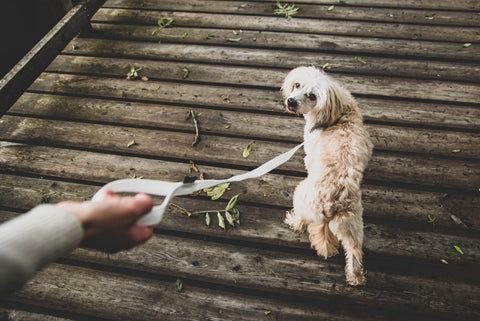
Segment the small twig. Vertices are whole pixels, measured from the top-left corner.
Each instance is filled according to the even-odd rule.
[[[168,204],[171,205],[180,209],[181,211],[182,209],[182,213],[187,214],[189,216],[190,216],[194,213],[189,212],[188,210],[176,204],[172,203]]]
[[[192,146],[195,146],[198,142],[200,138],[199,135],[199,130],[197,121],[194,113],[193,110],[188,111],[187,120],[191,118],[193,118],[193,120],[195,127],[196,133],[193,143],[192,141]]]

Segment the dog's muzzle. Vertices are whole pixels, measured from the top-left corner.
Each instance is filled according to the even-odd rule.
[[[296,99],[292,98],[288,98],[286,102],[286,108],[287,110],[292,112],[296,112],[297,106],[298,108],[298,103]]]

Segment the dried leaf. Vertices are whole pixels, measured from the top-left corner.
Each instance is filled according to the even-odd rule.
[[[234,42],[238,42],[242,39],[240,38],[227,38],[226,41]]]
[[[186,79],[188,76],[190,72],[189,69],[188,69],[185,67],[179,67],[180,71],[181,71],[185,74],[183,74],[183,79]]]
[[[132,146],[137,144],[136,143],[135,140],[130,141],[127,145],[127,149],[128,148]]]
[[[225,220],[221,213],[219,212],[217,212],[218,221],[219,227],[223,228],[224,230],[226,229]]]
[[[461,249],[461,248],[455,245],[454,246],[454,247],[459,253],[463,255],[464,253]]]
[[[237,194],[231,198],[225,209],[227,211],[228,211],[234,208],[238,200],[238,198],[240,194]]]
[[[182,292],[183,286],[183,284],[181,280],[179,279],[177,279],[175,283],[175,288],[177,292]]]
[[[464,42],[463,47],[467,48],[471,46],[473,44],[471,43],[465,43]]]
[[[456,216],[452,214],[450,216],[453,221],[457,224],[464,228],[468,229],[468,227],[461,219]]]
[[[244,158],[248,158],[248,156],[249,156],[252,149],[253,143],[253,141],[251,141],[245,148],[243,152],[243,156]]]
[[[210,213],[207,212],[206,214],[205,221],[206,224],[209,228],[211,224],[211,220]]]
[[[328,7],[328,9],[326,10],[331,11],[336,7],[334,5],[330,5],[332,6]]]
[[[190,161],[190,169],[196,172],[199,172],[198,168],[196,167],[193,161]]]
[[[449,264],[445,259],[441,259],[441,262],[445,264]]]

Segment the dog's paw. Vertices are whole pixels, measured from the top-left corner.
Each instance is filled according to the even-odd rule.
[[[300,233],[304,231],[305,230],[305,226],[300,221],[299,223],[297,219],[295,216],[293,209],[291,210],[286,212],[286,216],[284,220],[285,225],[286,224],[293,230]]]
[[[356,274],[352,274],[348,275],[347,273],[347,278],[346,280],[348,285],[353,286],[361,286],[366,284],[367,280],[365,276],[365,274],[362,270],[362,272],[355,275]]]

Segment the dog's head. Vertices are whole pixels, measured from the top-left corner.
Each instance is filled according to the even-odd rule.
[[[291,113],[308,115],[313,117],[319,128],[332,125],[340,116],[344,112],[344,108],[350,95],[347,91],[339,86],[328,76],[322,71],[314,67],[298,67],[289,72],[285,79],[281,89],[283,96],[283,103],[286,111]]]

